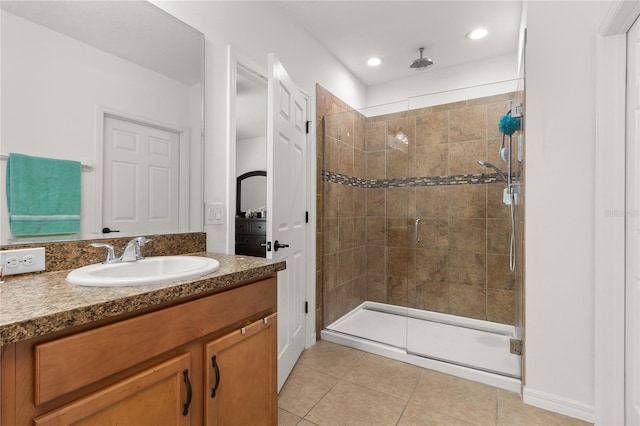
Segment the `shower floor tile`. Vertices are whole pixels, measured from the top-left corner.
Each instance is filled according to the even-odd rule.
[[[319,425],[497,425],[588,425],[589,423],[523,404],[519,395],[489,386],[370,354],[354,349],[320,340],[316,345],[304,352],[279,395],[279,426],[296,425],[302,426]]]

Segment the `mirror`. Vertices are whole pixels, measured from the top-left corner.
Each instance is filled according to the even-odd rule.
[[[246,217],[246,212],[258,212],[263,211],[266,204],[266,171],[254,171],[243,174],[237,178],[236,197],[237,203],[236,216],[241,217]],[[258,218],[262,217],[259,214]]]
[[[114,117],[180,133],[180,179],[191,183],[181,188],[177,202],[184,206],[175,229],[164,229],[161,233],[202,231],[202,191],[204,35],[146,1],[1,1],[1,98],[2,106],[1,153],[5,155],[13,152],[36,156],[80,161],[87,166],[81,174],[81,234],[42,237],[42,241],[101,238],[103,225],[103,173],[104,117]],[[3,183],[0,187],[0,245],[39,241],[39,237],[13,238],[9,230],[5,188]],[[6,171],[4,158],[0,163],[2,180]]]

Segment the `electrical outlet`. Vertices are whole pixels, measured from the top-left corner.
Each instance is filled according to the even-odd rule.
[[[3,275],[13,275],[41,271],[45,270],[45,250],[42,246],[41,248],[33,248],[13,250],[8,250],[0,251],[0,264],[3,268]]]

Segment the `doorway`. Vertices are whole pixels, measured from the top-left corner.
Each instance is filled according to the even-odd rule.
[[[115,232],[131,235],[176,232],[180,230],[180,195],[181,189],[180,134],[174,131],[105,114],[104,121],[103,158],[103,188],[102,227],[104,233]]]

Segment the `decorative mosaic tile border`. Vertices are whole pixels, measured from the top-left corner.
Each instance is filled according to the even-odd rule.
[[[499,183],[503,182],[497,173],[485,174],[469,174],[445,176],[412,177],[404,178],[380,179],[365,179],[349,176],[334,172],[322,170],[322,181],[363,188],[380,188],[403,187],[435,186],[446,185],[480,184]]]

